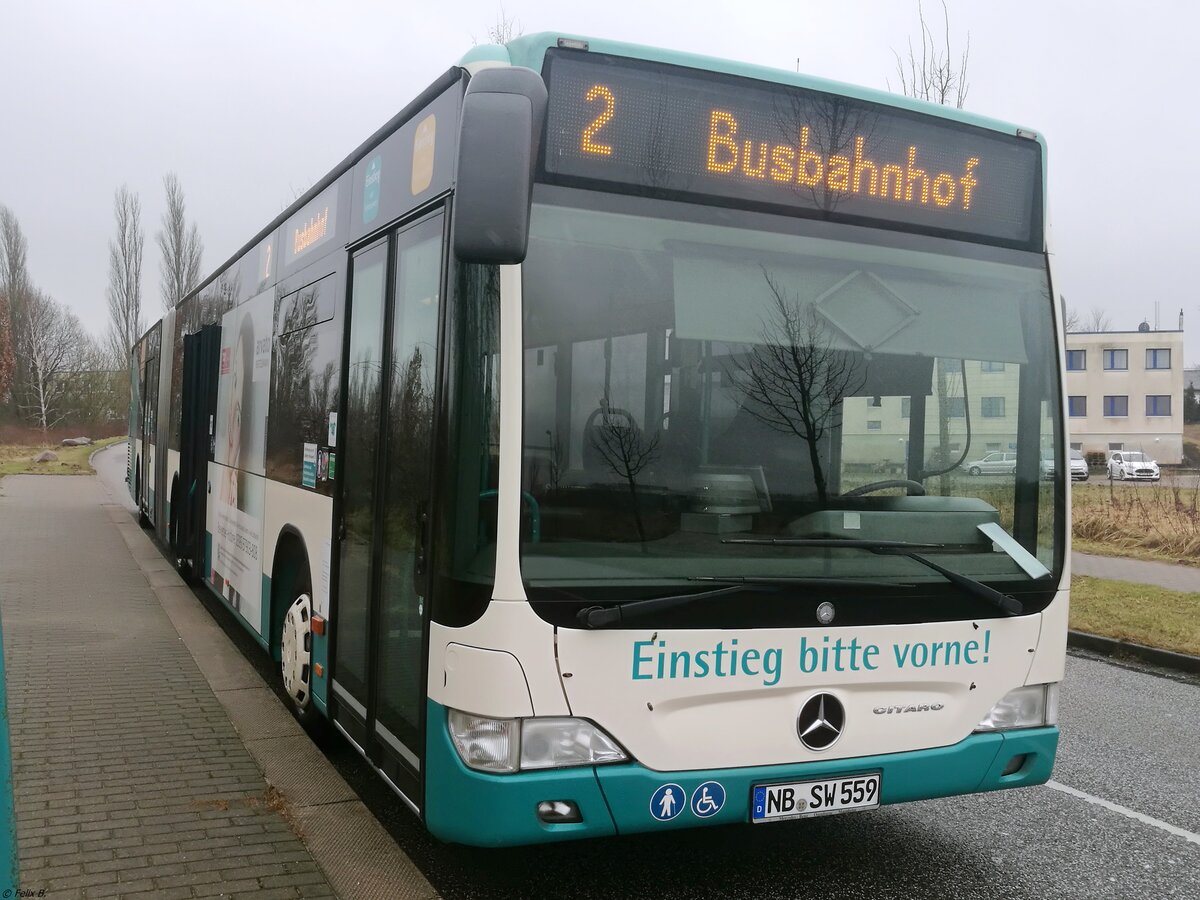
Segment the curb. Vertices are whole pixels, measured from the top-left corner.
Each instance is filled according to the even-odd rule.
[[[1068,645],[1090,650],[1106,656],[1130,656],[1147,663],[1194,674],[1200,674],[1200,656],[1196,656],[1147,646],[1126,641],[1073,630],[1068,630]]]

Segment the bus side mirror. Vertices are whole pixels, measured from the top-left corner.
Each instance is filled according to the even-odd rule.
[[[529,68],[486,68],[473,76],[464,96],[459,141],[458,171],[454,207],[454,251],[460,260],[477,263],[516,264],[524,260],[527,250],[533,178],[547,102],[547,92],[541,77]]]

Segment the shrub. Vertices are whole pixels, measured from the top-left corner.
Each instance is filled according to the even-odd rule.
[[[1075,537],[1107,545],[1116,550],[1138,549],[1181,562],[1195,563],[1200,557],[1200,482],[1187,486],[1145,486],[1118,488],[1112,485],[1081,486],[1073,489],[1073,533]]]

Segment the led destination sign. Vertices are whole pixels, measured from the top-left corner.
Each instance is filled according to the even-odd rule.
[[[549,51],[546,76],[550,97],[543,168],[549,177],[606,182],[628,188],[706,195],[754,205],[767,204],[852,220],[868,219],[1034,248],[1040,243],[1041,150],[1036,142],[942,119],[832,94],[689,69],[590,53]]]

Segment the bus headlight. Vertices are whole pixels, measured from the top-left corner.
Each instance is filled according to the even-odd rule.
[[[563,717],[547,717],[523,719],[498,719],[475,715],[451,709],[448,716],[449,731],[456,750],[465,765],[475,770],[499,773],[510,773],[526,770],[602,764],[625,761],[628,757],[611,736],[587,720]]]
[[[502,773],[509,773],[518,771],[520,756],[519,719],[497,719],[474,715],[451,709],[447,718],[451,738],[462,761],[470,768],[483,771]]]
[[[524,719],[522,729],[520,763],[521,769],[536,769],[599,764],[624,761],[627,757],[613,739],[593,723],[577,718],[547,718]]]
[[[975,731],[997,731],[1021,728],[1039,727],[1057,724],[1058,712],[1058,683],[1021,687],[1009,692],[997,702],[991,710],[977,726]]]

